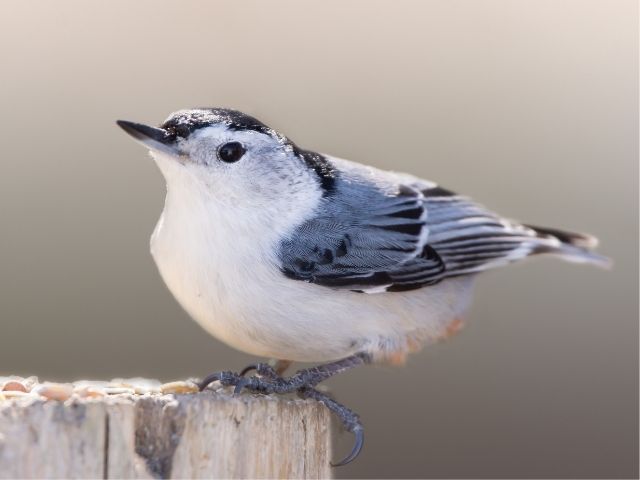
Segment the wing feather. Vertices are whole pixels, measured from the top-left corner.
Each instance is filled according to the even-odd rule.
[[[371,181],[371,169],[364,175],[352,175],[348,179],[340,178],[332,197],[324,199],[316,215],[297,228],[281,243],[279,253],[283,271],[288,277],[334,288],[372,293],[410,290],[434,284],[448,277],[472,274],[542,252],[558,253],[578,260],[598,262],[603,259],[586,248],[596,245],[592,237],[549,229],[527,226],[501,218],[467,198],[440,187],[409,177],[409,181],[392,184]]]

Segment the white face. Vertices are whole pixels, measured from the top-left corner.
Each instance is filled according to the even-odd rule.
[[[219,201],[234,204],[261,204],[268,201],[277,202],[283,197],[293,200],[306,191],[313,190],[317,183],[313,177],[313,173],[293,151],[292,146],[276,140],[269,135],[249,130],[233,130],[224,125],[215,125],[196,130],[185,139],[178,139],[175,144],[178,156],[152,150],[153,155],[162,171],[170,188],[176,175],[183,177],[187,175]]]
[[[219,109],[212,112],[205,110],[181,111],[171,115],[161,128],[156,128],[124,121],[119,122],[121,127],[148,148],[166,179],[169,196],[178,200],[184,200],[198,208],[198,204],[213,202],[225,212],[236,212],[239,221],[250,216],[260,215],[265,219],[285,223],[291,222],[303,212],[307,213],[314,209],[322,197],[321,179],[291,142],[279,134],[249,117],[240,117],[239,123],[234,123],[228,118],[241,113]],[[218,112],[227,116],[221,121],[215,120]],[[202,123],[196,123],[203,118]]]

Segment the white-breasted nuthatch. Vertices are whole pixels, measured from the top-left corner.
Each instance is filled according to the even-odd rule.
[[[537,254],[554,254],[568,260],[606,265],[608,260],[592,251],[597,242],[592,236],[523,224],[502,218],[467,198],[408,174],[393,173],[302,149],[286,137],[256,119],[240,112],[216,107],[176,111],[158,128],[121,120],[117,124],[148,148],[168,183],[164,210],[151,238],[151,251],[165,283],[185,310],[209,333],[241,351],[282,361],[331,362],[284,378],[267,364],[255,364],[239,374],[220,372],[202,381],[203,388],[213,380],[262,393],[297,391],[301,396],[321,399],[357,437],[356,447],[340,465],[354,459],[362,445],[362,430],[357,415],[313,388],[321,381],[352,366],[370,362],[401,363],[408,353],[458,330],[470,301],[475,274]],[[253,367],[259,375],[247,378],[243,375]]]

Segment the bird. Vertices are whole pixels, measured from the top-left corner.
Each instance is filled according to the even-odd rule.
[[[356,437],[351,453],[336,465],[348,464],[358,455],[364,443],[364,430],[358,415],[316,387],[321,381],[362,364],[403,364],[409,354],[460,331],[472,299],[474,282],[479,273],[541,254],[555,255],[567,261],[607,266],[610,260],[594,251],[598,240],[590,235],[526,224],[500,216],[466,196],[410,174],[387,171],[301,148],[286,136],[246,113],[226,108],[195,108],[175,111],[158,127],[122,120],[116,124],[148,149],[167,183],[164,209],[150,239],[151,253],[167,287],[190,316],[214,337],[243,352],[278,361],[253,363],[240,372],[215,372],[201,381],[201,390],[216,380],[236,390],[267,394],[295,392],[301,397],[322,401]],[[287,377],[282,375],[291,362],[320,363]]]

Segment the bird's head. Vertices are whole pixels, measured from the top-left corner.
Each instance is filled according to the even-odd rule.
[[[197,191],[218,201],[234,205],[251,205],[269,203],[277,204],[300,201],[310,196],[319,197],[332,187],[336,174],[326,159],[321,155],[301,150],[287,138],[253,117],[234,110],[219,108],[202,108],[176,111],[159,128],[122,120],[117,124],[138,141],[150,149],[152,155],[166,179],[169,191],[173,188]]]

